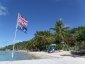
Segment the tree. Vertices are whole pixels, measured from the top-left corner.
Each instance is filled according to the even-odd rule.
[[[52,28],[51,29],[56,32],[54,33],[55,37],[54,35],[55,38],[55,41],[60,43],[61,45],[60,41],[61,42],[65,43],[63,44],[66,45],[65,40],[68,34],[67,31],[69,27],[65,26],[64,27],[63,20],[61,19],[59,19],[56,23],[54,27]]]
[[[85,30],[81,30],[76,37],[77,41],[79,42],[84,42],[85,45]],[[82,44],[83,43],[81,43],[81,44]]]
[[[45,50],[46,49],[46,45],[53,43],[53,41],[51,33],[48,31],[37,31],[35,35],[35,37],[36,47],[40,49],[41,50]]]
[[[64,26],[63,21],[62,19],[59,19],[59,22],[58,20],[53,28],[50,28],[55,31],[55,35],[60,39],[60,42],[64,41],[66,37],[67,33],[67,29],[70,27]]]

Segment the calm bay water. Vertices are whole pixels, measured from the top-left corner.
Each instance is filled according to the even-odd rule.
[[[12,52],[10,51],[0,51],[0,61],[7,61],[20,60],[29,60],[34,59],[31,55],[26,53],[27,52],[14,52],[14,58],[11,57]]]

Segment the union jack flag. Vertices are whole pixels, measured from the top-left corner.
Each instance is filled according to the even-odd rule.
[[[17,27],[17,29],[24,31],[26,34],[28,24],[28,20],[27,22],[20,14],[18,14]]]

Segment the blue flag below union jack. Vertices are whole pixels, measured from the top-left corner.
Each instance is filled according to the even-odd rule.
[[[18,14],[17,27],[17,29],[21,30],[26,33],[27,33],[27,31],[28,21],[27,21],[19,14]]]

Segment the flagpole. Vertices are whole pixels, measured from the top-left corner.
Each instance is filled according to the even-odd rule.
[[[16,36],[17,28],[16,27],[14,38],[14,40],[13,43],[14,41],[12,53],[12,59],[14,56],[14,50],[15,44]]]
[[[13,46],[12,55],[12,59],[14,56],[14,51],[15,45],[16,35],[17,29],[17,25],[16,23],[16,28],[14,36],[14,39],[13,44],[14,42]],[[17,21],[18,23],[18,19],[17,17]],[[19,16],[19,13],[18,14]]]

